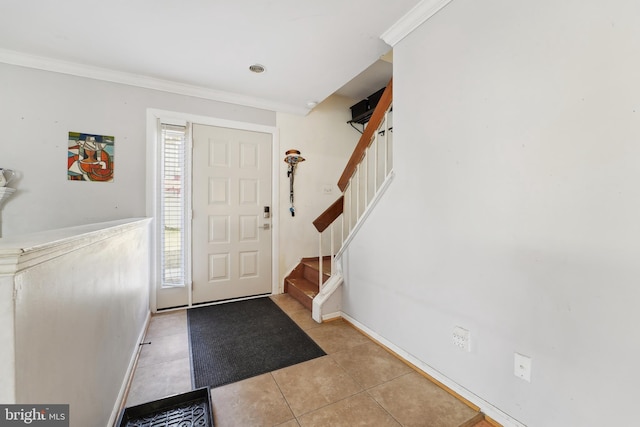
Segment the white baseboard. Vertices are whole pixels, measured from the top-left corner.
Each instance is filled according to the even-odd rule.
[[[140,350],[140,343],[144,340],[151,318],[151,311],[148,311],[144,325],[138,337],[136,347],[133,352],[120,390],[109,420],[108,426],[114,426],[125,404],[125,400],[130,384],[132,380],[138,357]]]
[[[455,382],[438,371],[387,340],[381,336],[345,313],[341,313],[341,316],[355,327],[409,363],[422,371],[473,404],[479,407],[481,412],[495,421],[506,427],[526,427],[526,425],[518,421],[465,388]]]
[[[324,314],[322,317],[323,322],[324,321],[329,321],[338,318],[342,317],[342,313],[340,312],[335,312],[333,313]]]

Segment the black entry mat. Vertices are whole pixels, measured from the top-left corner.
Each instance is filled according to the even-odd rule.
[[[193,387],[197,388],[206,386],[217,387],[306,361],[326,354],[302,329],[268,297],[203,307],[188,309],[189,341]]]

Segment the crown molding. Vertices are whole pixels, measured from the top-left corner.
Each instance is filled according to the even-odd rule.
[[[273,111],[302,115],[308,114],[310,109],[229,92],[222,91],[136,74],[123,72],[45,57],[27,54],[15,51],[0,49],[0,63],[3,63],[75,76],[116,83],[143,88],[234,104]]]
[[[413,8],[382,34],[380,38],[388,44],[393,47],[419,26],[425,22],[453,0],[422,0]]]

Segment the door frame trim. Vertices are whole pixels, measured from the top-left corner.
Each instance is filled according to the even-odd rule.
[[[279,205],[279,133],[277,127],[251,123],[158,109],[148,108],[146,115],[147,154],[146,187],[146,216],[153,219],[150,247],[151,258],[150,263],[149,297],[150,309],[153,313],[157,312],[157,299],[156,295],[159,279],[157,241],[158,236],[157,227],[156,208],[158,201],[158,169],[157,158],[159,137],[157,128],[157,121],[161,120],[169,123],[198,124],[271,134],[272,140],[272,177],[271,181],[272,189],[271,201],[272,257],[272,283],[271,290],[272,294],[277,294],[281,288],[278,283],[279,273],[279,209],[273,209]],[[192,288],[188,286],[188,307],[192,307]]]

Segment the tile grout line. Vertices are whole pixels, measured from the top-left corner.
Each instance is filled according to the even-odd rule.
[[[297,421],[295,422],[299,425],[300,424],[288,400],[285,395],[276,379],[273,375],[274,374],[272,373],[276,371],[271,371],[269,374],[281,394],[282,397],[287,405],[288,408],[293,416],[293,419]],[[282,424],[284,423],[279,423]]]
[[[373,389],[375,387],[371,387],[371,388],[365,390],[364,393],[365,393],[374,401],[376,405],[389,415],[389,417],[399,424],[399,425],[404,427],[404,425],[397,419],[385,408],[381,405],[369,391]]]

